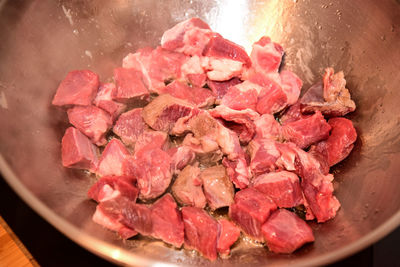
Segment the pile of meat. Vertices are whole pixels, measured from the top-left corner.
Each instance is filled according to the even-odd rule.
[[[164,33],[157,49],[146,47],[126,56],[121,67],[114,70],[114,83],[100,83],[98,75],[88,70],[71,71],[59,86],[52,103],[66,108],[71,126],[66,131],[62,141],[62,163],[64,167],[88,170],[98,176],[98,181],[89,189],[88,196],[98,203],[93,219],[97,223],[127,239],[139,234],[159,239],[177,248],[183,247],[196,250],[210,260],[229,255],[231,247],[242,234],[265,245],[274,253],[291,253],[305,244],[314,241],[313,232],[305,220],[315,220],[321,223],[334,218],[341,204],[333,194],[333,175],[329,173],[329,168],[348,156],[357,137],[352,122],[342,116],[355,109],[342,72],[334,73],[333,68],[327,68],[322,80],[310,88],[299,98],[303,81],[290,70],[280,70],[283,48],[266,36],[254,43],[249,57],[243,48],[212,31],[206,23],[195,17],[178,24]],[[225,211],[225,216],[213,216],[215,210]]]

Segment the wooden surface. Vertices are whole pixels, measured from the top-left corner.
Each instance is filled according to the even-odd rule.
[[[8,226],[4,220],[0,216],[0,267],[6,266],[9,267],[37,267],[39,266],[30,254],[17,237]]]

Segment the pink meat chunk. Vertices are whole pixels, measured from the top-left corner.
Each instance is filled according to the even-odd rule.
[[[226,173],[225,169],[222,165],[218,165],[204,169],[201,173],[201,178],[203,186],[204,194],[207,200],[209,207],[213,210],[223,207],[229,206],[233,203],[234,193],[234,188],[232,183]]]
[[[52,104],[57,106],[74,105],[82,105],[84,106],[91,105],[93,100],[96,95],[99,85],[99,79],[98,75],[91,71],[87,70],[77,70],[69,72],[62,82],[61,82],[53,99]]]
[[[149,100],[149,92],[145,86],[143,82],[143,77],[142,73],[134,69],[130,68],[116,68],[114,71],[114,78],[116,85],[117,90],[115,96],[116,101],[124,102],[147,101]]]
[[[101,85],[95,98],[93,102],[94,105],[104,110],[110,114],[113,120],[113,121],[126,109],[126,105],[122,103],[117,102],[113,100],[115,98],[116,92],[116,88],[114,84],[112,83],[107,83]]]
[[[233,160],[231,160],[226,157],[222,160],[222,163],[226,169],[227,174],[230,179],[234,184],[236,188],[242,189],[248,187],[249,183],[251,177],[247,161],[244,154],[241,155],[241,156]]]
[[[209,215],[203,209],[194,207],[182,207],[182,215],[184,224],[185,236],[185,247],[192,249],[195,249],[208,259],[213,260],[217,259],[217,248],[218,228],[218,224],[216,220]]]
[[[194,162],[196,155],[195,153],[190,147],[186,146],[178,146],[180,147],[175,147],[168,150],[167,152],[171,157],[171,168],[174,173],[178,172],[184,168],[188,165]]]
[[[257,104],[259,91],[261,90],[261,87],[255,84],[248,81],[243,81],[245,82],[230,87],[225,94],[221,100],[221,104],[235,110],[240,110],[249,109],[256,110],[256,106]]]
[[[235,77],[234,77],[229,80],[225,81],[217,81],[207,80],[207,84],[208,86],[212,91],[216,97],[218,101],[223,98],[224,95],[226,94],[230,87],[234,86],[242,82],[239,78]]]
[[[346,114],[355,110],[356,106],[352,99],[349,91],[346,87],[346,81],[343,72],[341,71],[335,74],[333,68],[327,68],[323,78],[323,84],[320,82],[310,87],[300,100],[302,111],[306,113],[311,113],[318,110],[327,117],[343,116]]]
[[[134,230],[121,223],[122,216],[120,208],[115,208],[112,201],[106,201],[97,205],[96,210],[92,218],[93,221],[98,224],[109,230],[117,232],[123,239],[128,239],[138,234],[135,230]]]
[[[139,198],[142,200],[148,200],[153,199],[163,194],[170,184],[172,177],[171,168],[170,170],[171,163],[171,159],[169,155],[164,151],[158,148],[150,148],[145,146],[141,149],[135,152],[134,159],[133,170],[134,176],[137,180],[137,185],[140,191]]]
[[[194,107],[189,103],[183,100],[173,97],[168,94],[157,96],[152,102],[143,108],[143,112],[142,115],[144,120],[149,126],[155,130],[163,131],[168,132],[173,129],[174,125],[178,119],[186,116],[190,114]]]
[[[258,176],[252,180],[252,186],[259,191],[271,198],[279,208],[290,208],[295,207],[303,203],[303,196],[301,188],[299,179],[297,175],[291,172],[285,171],[281,171],[277,172],[272,172],[264,174]]]
[[[69,122],[91,139],[91,141],[97,145],[101,146],[106,144],[105,135],[111,127],[113,123],[111,116],[103,110],[95,106],[76,106],[67,110]]]
[[[270,114],[263,114],[263,115],[258,118],[258,119],[254,120],[255,128],[255,135],[254,139],[261,138],[267,138],[275,140],[277,140],[281,139],[281,128],[280,123],[276,121],[274,116]]]
[[[288,105],[292,105],[296,103],[298,101],[300,94],[302,86],[302,81],[297,75],[290,71],[284,70],[280,72],[280,74],[282,85],[282,89],[283,91],[286,95],[287,99],[287,103]]]
[[[307,224],[306,222],[301,219],[295,214],[287,210],[283,209],[279,209],[273,213],[270,216],[262,227],[262,232],[264,236],[266,243],[268,247],[272,252],[277,253],[289,254],[293,252],[307,243],[314,241],[314,236],[311,228]]]
[[[187,55],[200,55],[209,41],[213,33],[210,28],[205,22],[198,18],[192,18],[177,24],[169,30],[165,31],[161,39],[161,44],[164,49],[181,52]]]
[[[328,123],[332,128],[330,135],[327,140],[319,142],[312,150],[316,151],[322,155],[322,161],[326,161],[329,166],[333,166],[347,157],[350,153],[354,146],[353,142],[355,142],[357,138],[357,134],[352,122],[346,118],[342,118],[338,117],[329,119]]]
[[[168,193],[154,203],[151,208],[152,212],[151,214],[152,224],[152,236],[161,240],[178,248],[180,248],[184,242],[184,226],[181,214],[173,197]]]
[[[261,231],[261,227],[265,222],[272,212],[277,209],[276,204],[267,196],[253,188],[247,188],[236,193],[234,200],[236,202],[230,206],[229,211],[229,215],[233,222],[239,226],[245,233],[256,240],[263,241],[263,236]]]
[[[238,134],[241,143],[246,144],[252,139],[255,133],[255,125],[253,121],[260,117],[258,113],[250,109],[241,110],[241,111],[234,110],[222,105],[220,105],[215,108],[208,111],[214,118],[218,118],[223,119],[224,126],[232,130]]]
[[[113,176],[111,175],[120,176],[132,176],[130,165],[131,165],[132,160],[130,152],[127,149],[118,139],[114,138],[107,144],[101,156],[96,173],[100,176]]]
[[[120,115],[113,128],[113,132],[120,137],[124,144],[128,146],[134,146],[136,142],[139,137],[148,127],[144,121],[142,117],[142,108],[135,108],[124,113]]]
[[[282,134],[285,140],[289,141],[294,143],[301,148],[306,148],[312,144],[328,138],[331,127],[325,120],[321,112],[317,111],[316,113],[309,117],[285,124],[282,128]]]
[[[152,214],[152,210],[150,206],[143,204],[139,204],[131,202],[126,202],[122,204],[118,203],[119,209],[120,207],[121,215],[120,222],[130,228],[145,236],[151,236],[153,233]],[[109,201],[99,204],[107,203],[111,201]]]
[[[145,130],[142,134],[138,136],[137,141],[136,140],[134,151],[135,153],[145,147],[148,149],[156,149],[166,150],[168,146],[168,134],[164,132],[159,131],[155,131],[148,129],[150,130]]]
[[[199,56],[195,55],[191,57],[187,57],[181,67],[181,78],[193,86],[198,87],[202,87],[206,84],[207,76],[204,69],[203,70],[202,62],[202,58]]]
[[[276,168],[276,161],[280,158],[281,154],[274,140],[269,138],[261,139],[258,138],[253,140],[249,144],[248,149],[250,156],[250,168],[253,174],[256,175],[262,174],[262,173],[274,171]]]
[[[271,72],[277,72],[280,66],[283,54],[284,54],[283,48],[279,44],[272,42],[270,38],[264,36],[258,41],[253,44],[252,51],[250,55],[251,60],[253,64],[252,66],[256,71],[261,73],[264,72],[266,73]]]
[[[230,221],[226,219],[220,219],[219,221],[218,219],[219,228],[219,232],[217,244],[217,252],[218,252],[220,256],[228,256],[230,253],[230,247],[236,242],[240,235],[240,229],[237,227]]]
[[[286,93],[282,89],[282,87],[278,84],[273,82],[262,90],[259,94],[256,109],[260,114],[274,114],[282,110],[286,107],[288,103],[288,99]]]
[[[305,119],[311,116],[312,115],[306,115],[302,114],[301,110],[301,106],[300,102],[296,102],[296,103],[290,106],[283,114],[279,119],[282,125],[288,124],[288,123],[303,119]]]
[[[97,202],[102,202],[117,198],[118,197],[124,197],[128,199],[133,202],[137,202],[136,201],[138,194],[138,189],[134,186],[133,182],[134,182],[133,178],[128,176],[105,176],[101,178],[94,184],[91,187],[88,191],[88,196]]]
[[[191,87],[181,82],[177,81],[173,81],[173,82],[169,84],[161,90],[162,92],[170,95],[176,98],[182,99],[200,108],[210,107],[214,104],[215,100],[213,93],[209,90],[204,88],[198,87]]]
[[[91,143],[91,141],[84,135],[80,131],[73,127],[69,127],[66,131],[62,139],[62,164],[64,167],[90,170],[92,173],[96,170],[98,163],[98,154],[99,152],[97,147]]]
[[[196,166],[192,166],[188,165],[180,172],[173,185],[171,189],[173,194],[175,198],[179,203],[183,205],[192,206],[200,208],[204,208],[206,204],[206,198],[203,192],[202,186],[202,182],[200,176],[200,169]]]

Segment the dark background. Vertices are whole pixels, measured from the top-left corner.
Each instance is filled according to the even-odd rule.
[[[0,214],[39,264],[41,266],[95,266],[99,267],[104,266],[112,266],[114,265],[94,255],[77,245],[62,234],[38,215],[19,198],[8,185],[0,175]],[[400,228],[399,228],[377,243],[350,257],[334,264],[328,266],[330,267],[345,266],[361,266],[365,267],[392,266],[400,266]]]

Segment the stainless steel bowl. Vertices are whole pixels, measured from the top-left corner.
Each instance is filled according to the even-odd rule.
[[[400,103],[400,3],[393,0],[362,0],[344,1],[323,0],[217,1],[97,0],[38,0],[34,1],[0,1],[0,34],[0,168],[6,180],[29,205],[48,221],[67,236],[90,251],[117,263],[144,266],[163,264],[208,265],[247,265],[252,264],[274,266],[289,265],[319,265],[329,263],[361,250],[395,229],[400,224]],[[316,242],[291,255],[273,255],[263,248],[250,248],[241,244],[235,247],[230,258],[211,263],[191,252],[169,248],[160,242],[145,238],[123,241],[114,234],[93,223],[90,219],[96,204],[87,199],[86,192],[95,179],[81,172],[63,168],[60,161],[60,140],[68,124],[65,112],[49,105],[57,86],[70,69],[91,69],[100,74],[102,81],[111,80],[113,68],[119,66],[124,55],[140,47],[157,45],[163,32],[177,22],[196,15],[208,22],[214,30],[249,49],[253,42],[265,34],[283,45],[286,51],[285,68],[295,71],[303,80],[306,88],[319,79],[325,67],[332,66],[337,70],[344,70],[352,94],[359,108],[350,117],[354,122],[359,134],[354,150],[348,159],[335,168],[336,194],[343,206],[335,219],[323,224],[312,224],[316,237]]]

